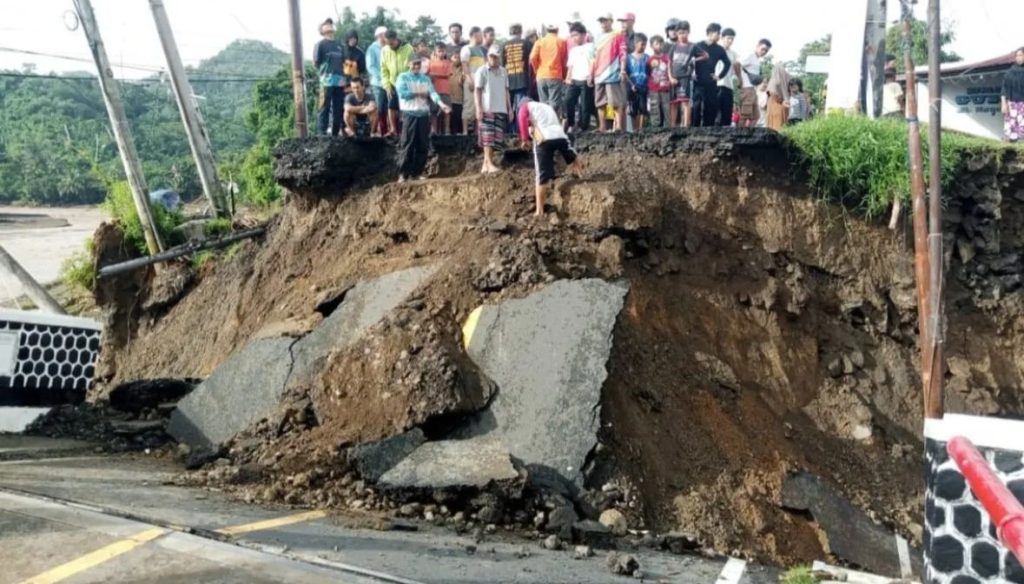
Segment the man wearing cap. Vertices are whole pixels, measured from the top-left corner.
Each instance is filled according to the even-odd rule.
[[[551,183],[556,177],[555,154],[561,154],[570,171],[578,178],[582,176],[582,163],[569,141],[558,115],[555,110],[546,104],[527,99],[521,104],[517,113],[517,120],[523,147],[528,148],[532,140],[535,163],[536,178],[535,201],[535,217],[543,216],[548,191]]]
[[[602,132],[608,132],[608,121],[604,110],[609,106],[615,110],[614,131],[624,131],[626,112],[626,94],[622,81],[622,73],[627,52],[623,33],[612,31],[613,16],[607,13],[598,19],[602,31],[598,34],[595,44],[596,57],[594,63],[595,103],[598,110],[599,126]]]
[[[495,45],[488,50],[488,64],[477,71],[474,81],[475,85],[475,102],[480,143],[484,151],[484,160],[481,172],[485,174],[498,172],[499,168],[495,164],[493,155],[495,147],[503,146],[505,131],[511,109],[510,96],[508,89],[508,76],[505,69],[501,66],[501,48]]]
[[[423,178],[422,174],[426,166],[430,144],[430,102],[435,103],[445,114],[450,113],[451,108],[445,104],[435,90],[430,79],[423,71],[423,60],[410,58],[407,62],[408,71],[401,73],[397,78],[394,91],[398,98],[402,117],[402,129],[399,147],[399,182],[403,182],[408,178]]]
[[[545,26],[546,35],[534,44],[530,56],[530,64],[536,75],[538,90],[538,94],[540,101],[547,104],[556,112],[560,112],[563,106],[564,92],[564,83],[568,54],[567,42],[559,37],[559,26],[555,24],[549,24]]]
[[[321,90],[319,98],[318,133],[322,135],[327,134],[330,128],[330,135],[337,136],[342,127],[346,80],[344,73],[345,50],[335,38],[335,27],[332,19],[328,18],[320,25],[321,40],[314,46],[314,65],[318,70]]]
[[[516,111],[520,102],[527,97],[530,86],[530,72],[528,60],[532,49],[532,44],[526,41],[522,37],[523,28],[521,24],[513,24],[510,28],[510,39],[506,41],[502,50],[502,63],[508,76],[509,90],[511,97],[512,111]],[[515,124],[509,125],[515,134]]]
[[[366,66],[369,78],[370,92],[375,103],[378,114],[387,111],[387,94],[383,85],[381,65],[382,51],[386,43],[387,27],[380,26],[374,32],[374,42],[366,49]],[[371,130],[376,135],[381,135],[387,132],[387,117],[383,115],[378,115],[377,126]]]

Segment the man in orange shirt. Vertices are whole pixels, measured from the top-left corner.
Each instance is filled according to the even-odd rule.
[[[535,43],[530,54],[530,64],[536,76],[540,101],[551,106],[557,112],[561,112],[563,107],[564,87],[568,55],[568,49],[566,40],[559,38],[559,28],[557,24],[550,24],[545,27],[547,34]]]

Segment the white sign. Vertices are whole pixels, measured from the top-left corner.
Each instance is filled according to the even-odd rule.
[[[18,343],[19,339],[19,332],[3,331],[0,334],[0,376],[13,376],[16,367],[16,363],[19,347]]]

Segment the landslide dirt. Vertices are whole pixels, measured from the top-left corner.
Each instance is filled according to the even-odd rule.
[[[149,299],[173,270],[123,286],[111,305],[136,307],[129,325],[104,348],[103,383],[92,398],[123,381],[156,377],[203,378],[234,351],[258,336],[310,330],[322,316],[315,307],[361,280],[414,266],[435,265],[438,269],[417,294],[357,344],[332,356],[319,379],[290,393],[288,415],[260,426],[247,439],[261,443],[252,459],[275,472],[296,472],[313,461],[329,463],[343,445],[386,437],[425,423],[432,431],[470,404],[458,402],[476,380],[461,348],[460,326],[476,305],[528,294],[554,278],[627,278],[631,288],[615,332],[602,408],[603,455],[591,487],[611,478],[635,486],[640,502],[631,514],[631,526],[692,532],[707,546],[777,562],[810,561],[824,556],[822,537],[810,517],[781,508],[780,490],[787,473],[803,469],[821,476],[874,518],[917,541],[921,500],[920,407],[913,280],[907,230],[894,232],[811,197],[775,134],[697,132],[625,139],[596,136],[581,143],[589,167],[585,179],[559,182],[550,220],[532,220],[532,167],[516,157],[508,170],[491,178],[463,172],[474,165],[437,160],[434,179],[400,185],[384,184],[387,174],[345,180],[358,186],[343,196],[289,183],[296,192],[261,241],[245,243],[233,257],[218,260],[190,284],[154,303]],[[991,197],[997,211],[1024,196],[1023,175],[1010,163],[989,160],[973,165],[964,193],[950,204],[960,215],[951,220],[948,249],[971,247],[950,256],[949,352],[950,411],[1009,415],[1024,413],[1022,299],[1002,266],[1020,245],[1024,219],[991,215]],[[304,157],[326,155],[323,143],[304,146]]]

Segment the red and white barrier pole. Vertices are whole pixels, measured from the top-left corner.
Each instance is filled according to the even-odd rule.
[[[1020,562],[1024,563],[1024,507],[1001,481],[981,454],[967,438],[957,436],[951,439],[947,446],[947,450],[958,466],[976,497],[981,503],[996,526],[998,535],[1001,541]]]

